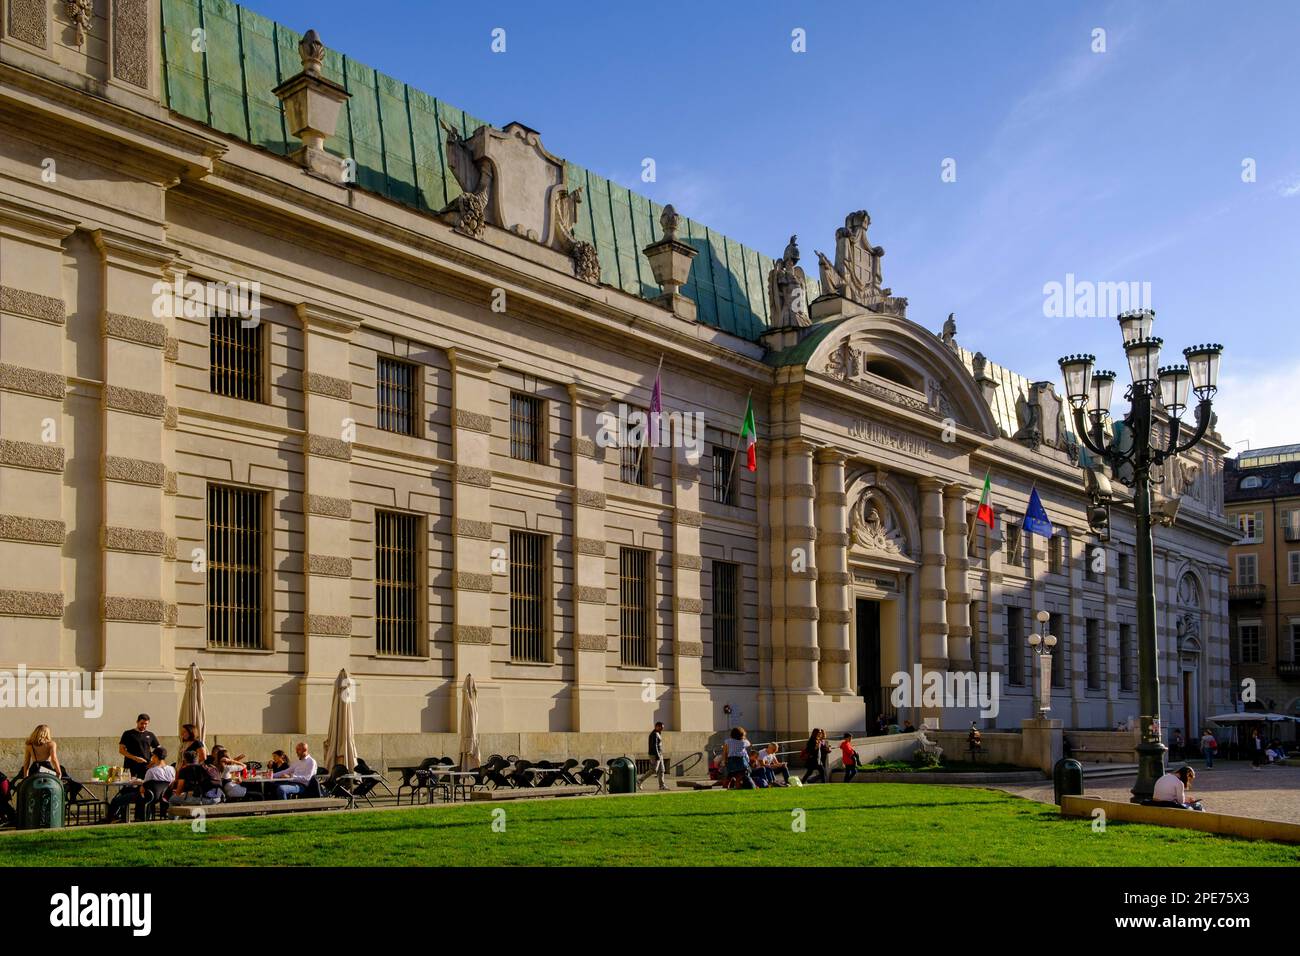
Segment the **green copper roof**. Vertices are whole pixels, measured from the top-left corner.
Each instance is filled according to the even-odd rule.
[[[166,103],[174,112],[259,147],[285,156],[300,144],[286,132],[282,106],[271,90],[301,69],[297,48],[301,35],[228,0],[162,0],[163,54]],[[356,160],[358,186],[424,212],[438,211],[461,192],[447,165],[440,119],[460,128],[467,137],[485,122],[331,49],[324,60],[323,75],[347,88],[351,96],[340,119],[337,134],[325,144],[330,151]],[[683,218],[678,237],[699,250],[683,293],[696,301],[701,322],[752,341],[770,324],[765,282],[773,260],[699,223]],[[641,249],[660,238],[660,205],[580,166],[565,163],[569,188],[586,187],[577,236],[597,246],[604,282],[648,299],[661,294]],[[809,279],[808,301],[819,293],[816,281]]]

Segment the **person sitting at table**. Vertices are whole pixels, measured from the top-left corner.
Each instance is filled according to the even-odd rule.
[[[24,745],[24,761],[21,777],[25,778],[34,772],[47,771],[59,777],[63,776],[57,755],[57,743],[53,740],[49,725],[41,724],[36,726]]]
[[[148,714],[140,713],[137,718],[135,726],[122,734],[119,743],[119,752],[123,759],[123,768],[130,776],[142,778],[148,766],[153,750],[160,745],[156,736],[149,730],[150,718]]]
[[[287,769],[290,763],[290,759],[284,751],[280,750],[274,750],[266,768],[271,774]]]
[[[232,758],[225,747],[219,744],[214,746],[207,762],[220,772],[222,781],[222,790],[227,800],[237,800],[244,799],[247,795],[247,790],[238,780],[235,775],[242,772],[245,768],[242,754]]]
[[[268,789],[268,798],[273,799],[285,799],[291,795],[296,795],[304,791],[314,779],[317,771],[317,763],[309,753],[308,745],[301,741],[295,746],[298,759],[289,764],[285,769],[273,773],[273,778],[285,781]]]
[[[135,809],[134,816],[137,822],[144,819],[145,809],[152,800],[148,784],[153,783],[175,784],[175,770],[166,763],[168,753],[164,747],[159,746],[152,752],[149,766],[144,775],[143,782],[137,787],[122,787],[110,802],[105,823],[126,822],[127,807],[134,803]]]
[[[186,764],[176,777],[174,793],[170,800],[171,805],[210,805],[222,801],[221,773],[212,765],[201,762],[197,750],[192,750],[185,757]]]

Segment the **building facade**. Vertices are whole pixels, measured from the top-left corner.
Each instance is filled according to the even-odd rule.
[[[1295,714],[1300,703],[1300,445],[1255,449],[1226,462],[1224,497],[1228,520],[1239,532],[1238,540],[1229,547],[1230,589],[1230,624],[1234,686],[1243,689],[1243,680],[1254,683],[1244,702],[1272,712]]]
[[[101,674],[103,716],[60,715],[62,736],[97,736],[129,725],[138,711],[174,714],[190,663],[204,671],[209,726],[234,734],[320,732],[340,668],[357,680],[358,731],[376,734],[455,732],[464,678],[476,678],[484,731],[593,734],[639,730],[660,718],[674,731],[709,732],[736,722],[773,733],[863,729],[878,712],[944,726],[1016,727],[1035,711],[1027,637],[1043,609],[1059,642],[1051,713],[1073,728],[1109,728],[1138,714],[1132,512],[1117,500],[1108,542],[1089,531],[1082,457],[1052,383],[1029,381],[959,344],[953,319],[936,333],[907,317],[907,301],[883,286],[882,249],[868,241],[869,215],[850,212],[815,280],[800,267],[796,241],[775,261],[546,151],[537,133],[517,123],[496,129],[233,4],[194,0],[110,3],[107,16],[71,21],[63,4],[1,0],[0,72],[0,669]],[[1177,523],[1156,535],[1162,699],[1168,729],[1230,705],[1222,443],[1215,434],[1166,474],[1162,494],[1182,499]],[[893,674],[923,670],[991,674],[1001,690],[996,712],[889,701]],[[1059,534],[1048,540],[1014,532],[1036,487]],[[656,374],[662,382],[661,442],[640,440],[637,414],[651,408]],[[0,739],[27,735],[33,715],[0,707]],[[991,477],[996,528],[972,524],[985,474]],[[756,470],[748,470],[741,426],[751,399],[757,423]]]

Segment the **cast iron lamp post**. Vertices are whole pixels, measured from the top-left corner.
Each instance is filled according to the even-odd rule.
[[[1057,637],[1047,632],[1047,626],[1050,619],[1049,611],[1041,610],[1035,614],[1042,634],[1032,633],[1028,638],[1028,642],[1035,655],[1036,664],[1034,677],[1035,685],[1038,689],[1038,719],[1046,720],[1050,706],[1052,650],[1057,642]]]
[[[1079,438],[1090,451],[1111,466],[1116,477],[1132,488],[1136,518],[1137,602],[1139,656],[1139,701],[1141,741],[1137,747],[1139,770],[1132,797],[1134,803],[1151,798],[1155,782],[1163,773],[1165,748],[1160,739],[1160,713],[1153,550],[1151,472],[1171,458],[1196,446],[1208,429],[1222,348],[1219,344],[1200,345],[1184,349],[1186,364],[1157,368],[1162,340],[1151,335],[1155,315],[1153,310],[1138,310],[1118,316],[1132,380],[1125,396],[1131,408],[1122,421],[1127,435],[1108,444],[1104,435],[1116,373],[1093,370],[1094,355],[1069,355],[1059,361]],[[1190,388],[1197,398],[1195,430],[1186,442],[1179,441]],[[1168,436],[1162,447],[1153,441],[1154,405],[1160,403],[1168,417]]]

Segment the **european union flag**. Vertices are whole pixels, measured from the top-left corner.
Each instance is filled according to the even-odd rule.
[[[1031,492],[1031,497],[1022,524],[1024,531],[1050,538],[1054,533],[1053,527],[1035,488]]]

